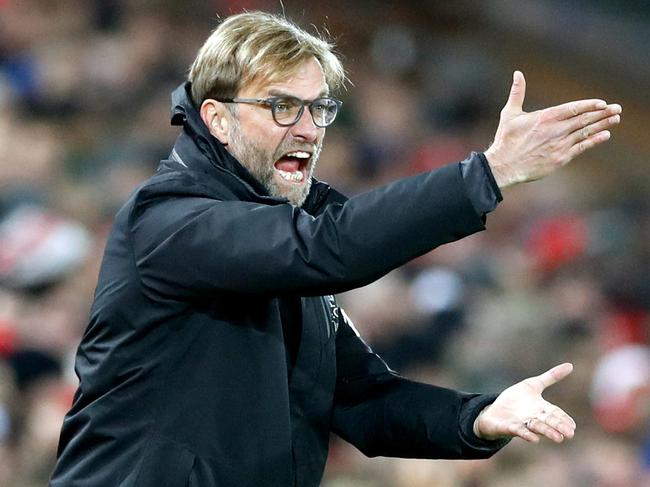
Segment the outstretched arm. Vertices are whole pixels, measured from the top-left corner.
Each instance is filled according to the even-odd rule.
[[[473,459],[490,457],[508,443],[508,438],[491,441],[479,439],[471,429],[475,419],[484,408],[495,400],[496,395],[471,394],[407,380],[391,370],[381,358],[374,353],[358,334],[346,314],[341,310],[336,342],[337,370],[337,383],[331,427],[333,432],[355,446],[368,456],[389,456],[409,458],[422,458]]]
[[[548,387],[563,379],[572,372],[573,366],[569,363],[564,363],[550,369],[539,376],[528,378],[504,390],[493,403],[488,406],[479,414],[474,423],[474,432],[479,438],[488,439],[519,437],[529,442],[538,442],[541,435],[559,443],[566,438],[573,438],[576,425],[573,419],[559,407],[543,399],[541,394]]]
[[[621,106],[617,104],[607,104],[604,100],[592,99],[575,101],[528,113],[523,111],[526,86],[524,75],[519,71],[515,71],[509,97],[501,113],[500,122],[493,143],[485,153],[498,186],[503,188],[519,183],[539,179],[568,163],[580,154],[608,140],[611,135],[608,129],[620,123]]]

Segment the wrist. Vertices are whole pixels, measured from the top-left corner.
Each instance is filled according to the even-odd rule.
[[[506,169],[507,165],[503,163],[493,145],[484,152],[484,155],[487,161],[496,183],[500,190],[513,184],[508,175]]]

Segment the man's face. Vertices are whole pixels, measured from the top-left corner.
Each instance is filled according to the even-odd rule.
[[[270,195],[287,198],[293,205],[300,206],[304,203],[311,186],[311,180],[322,146],[325,129],[315,126],[307,106],[297,124],[288,127],[277,124],[273,119],[270,107],[239,103],[237,107],[237,114],[232,120],[227,148],[236,159],[266,188]],[[257,84],[243,89],[236,95],[241,98],[266,98],[285,95],[293,96],[306,100],[312,100],[327,94],[327,84],[320,64],[313,58],[302,64],[294,76],[284,81],[267,85]]]

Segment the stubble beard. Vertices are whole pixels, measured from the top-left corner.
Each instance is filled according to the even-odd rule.
[[[285,198],[292,204],[299,207],[304,204],[311,188],[313,173],[322,149],[322,141],[315,146],[306,173],[305,180],[301,185],[282,180],[278,181],[274,164],[283,155],[294,150],[305,150],[305,145],[284,141],[273,153],[262,148],[243,134],[237,121],[234,118],[228,146],[230,152],[251,174],[267,191],[270,196]]]

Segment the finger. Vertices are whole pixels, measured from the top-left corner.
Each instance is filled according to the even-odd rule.
[[[588,100],[583,100],[575,101],[552,107],[547,109],[551,118],[558,120],[566,120],[581,114],[587,112],[605,109],[607,107],[607,103],[603,100],[597,99],[590,99]]]
[[[566,123],[570,133],[580,129],[602,120],[618,115],[622,112],[622,107],[616,103],[611,105],[608,105],[606,109],[586,112],[578,116],[574,116],[566,121]],[[591,133],[597,133],[592,131]],[[620,122],[620,115],[619,120]]]
[[[532,431],[523,424],[521,423],[514,423],[508,427],[508,431],[509,435],[515,437],[519,437],[528,442],[533,443],[538,443],[540,440],[539,436]]]
[[[611,135],[610,131],[604,130],[606,131],[599,132],[589,137],[588,139],[582,140],[576,143],[569,149],[568,156],[570,160],[576,157],[582,153],[600,144],[605,142],[610,139]]]
[[[513,74],[513,81],[505,109],[515,112],[521,112],[523,105],[525,96],[526,84],[524,76],[522,72],[517,70]]]
[[[537,392],[541,393],[546,388],[556,383],[564,378],[573,371],[573,365],[570,363],[564,363],[554,367],[543,373],[535,377],[529,379],[531,385],[537,389]]]
[[[525,423],[524,427],[530,431],[538,435],[544,436],[557,443],[561,443],[564,439],[564,435],[559,431],[554,428],[548,424],[536,418],[533,418]]]
[[[583,140],[588,139],[592,135],[609,129],[620,123],[620,115],[614,115],[610,117],[579,129],[570,134],[569,139],[571,146]]]
[[[575,423],[572,418],[561,409],[555,406],[550,413],[549,412],[543,421],[566,438],[572,438],[575,433]]]

